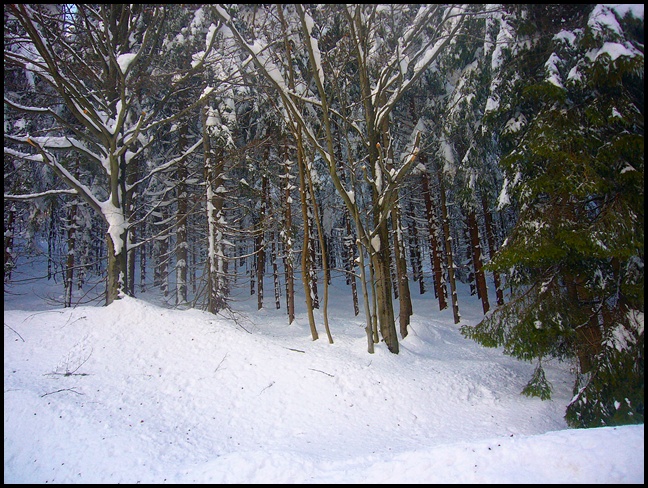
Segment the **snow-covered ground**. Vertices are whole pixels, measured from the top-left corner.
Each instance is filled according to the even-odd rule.
[[[398,355],[390,354],[381,342],[373,355],[367,354],[363,315],[353,317],[350,289],[338,278],[331,289],[330,323],[334,344],[328,344],[319,311],[316,315],[321,339],[313,342],[301,303],[295,323],[288,325],[284,308],[275,311],[269,282],[265,309],[256,311],[256,296],[233,302],[234,317],[215,316],[196,310],[176,310],[158,305],[154,295],[123,299],[108,307],[82,306],[72,309],[47,307],[39,297],[49,293],[42,283],[12,288],[15,294],[5,294],[4,331],[4,483],[644,483],[644,425],[580,430],[568,429],[563,417],[573,384],[567,363],[546,364],[547,377],[554,383],[553,400],[545,401],[520,395],[534,367],[503,355],[500,350],[486,349],[461,336],[449,310],[440,312],[432,294],[415,295],[411,330]],[[463,325],[477,322],[481,303],[462,288],[459,301]]]

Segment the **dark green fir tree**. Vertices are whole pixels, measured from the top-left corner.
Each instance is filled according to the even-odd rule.
[[[500,97],[510,99],[494,117],[502,118],[501,146],[510,148],[500,162],[506,178],[499,203],[518,207],[516,226],[490,264],[490,268],[506,274],[511,291],[510,299],[475,326],[462,328],[462,333],[489,347],[503,347],[506,354],[537,363],[536,370],[523,393],[549,399],[552,390],[543,372],[542,362],[554,358],[575,360],[577,370],[573,398],[567,407],[566,419],[570,425],[579,428],[644,422],[644,335],[643,331],[644,251],[644,179],[643,20],[602,6],[553,6],[521,6],[539,11],[517,17],[535,20],[537,32],[522,21],[517,24],[519,39],[526,47],[509,73],[511,92]]]

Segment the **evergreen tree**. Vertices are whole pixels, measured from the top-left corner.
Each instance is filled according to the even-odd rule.
[[[537,360],[537,369],[523,393],[548,398],[551,390],[542,370],[542,360],[577,358],[577,374],[573,399],[566,411],[569,425],[586,427],[643,422],[643,158],[643,39],[635,38],[637,19],[627,16],[622,19],[607,7],[542,7],[534,6],[533,18],[542,29],[542,36],[529,35],[530,47],[521,58],[530,77],[516,79],[520,97],[502,110],[510,126],[521,120],[529,121],[518,131],[509,133],[512,150],[501,160],[508,181],[500,200],[513,199],[519,207],[519,217],[512,232],[489,266],[507,274],[514,293],[510,300],[476,326],[461,329],[468,336],[487,346],[504,346],[504,352],[524,360]],[[518,33],[524,33],[525,24],[518,25]]]

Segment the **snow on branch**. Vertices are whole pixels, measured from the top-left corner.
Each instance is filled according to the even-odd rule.
[[[427,44],[410,58],[409,64],[414,63],[412,75],[408,78],[404,79],[402,83],[393,91],[385,104],[377,110],[375,126],[381,126],[389,115],[398,101],[414,82],[416,82],[425,71],[437,58],[444,49],[456,35],[462,25],[467,13],[467,6],[460,7],[448,8],[445,13],[444,18],[441,22],[441,28],[445,29],[447,33],[436,38],[432,38]],[[390,80],[387,86],[392,84]]]
[[[51,168],[57,175],[92,207],[96,211],[101,211],[101,204],[90,189],[69,172],[64,166],[60,164],[54,155],[35,142],[31,138],[27,138],[26,143],[32,146],[38,151],[38,155],[23,153],[6,148],[4,152],[28,160],[42,162]]]
[[[166,163],[157,167],[152,170],[146,175],[134,183],[128,186],[127,188],[129,191],[142,183],[150,178],[154,175],[167,169],[173,166],[184,159],[192,153],[199,147],[203,144],[203,138],[201,137],[194,145],[190,147],[182,154],[178,157],[174,158]]]
[[[36,199],[52,195],[68,194],[72,195],[76,195],[79,193],[74,189],[57,189],[55,190],[49,190],[42,192],[37,193],[16,195],[12,194],[4,194],[4,200],[17,201],[22,201]]]

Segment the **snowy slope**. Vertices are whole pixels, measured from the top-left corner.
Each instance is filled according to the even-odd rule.
[[[568,364],[548,364],[546,371],[555,388],[551,402],[519,395],[534,367],[505,356],[499,350],[485,349],[461,336],[449,310],[438,312],[433,296],[415,296],[412,332],[402,343],[400,355],[393,355],[380,343],[374,355],[367,354],[362,315],[354,318],[346,284],[333,282],[330,316],[334,344],[327,344],[319,312],[320,339],[312,342],[303,310],[289,327],[283,310],[255,310],[256,297],[234,303],[235,317],[218,317],[196,310],[181,311],[157,306],[140,299],[125,298],[108,307],[78,307],[74,309],[12,310],[12,296],[5,296],[4,360],[4,483],[160,483],[164,482],[235,483],[297,483],[578,482],[582,483],[643,482],[643,426],[579,430],[568,429],[563,418],[572,383]],[[462,323],[472,323],[480,317],[477,298],[461,295]]]

